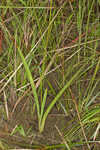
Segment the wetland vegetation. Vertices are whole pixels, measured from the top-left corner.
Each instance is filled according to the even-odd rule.
[[[58,150],[99,150],[100,148],[100,105],[100,0],[64,0],[43,0],[45,1],[37,0],[10,0],[6,1],[2,0],[0,2],[0,150],[13,149],[17,149]]]

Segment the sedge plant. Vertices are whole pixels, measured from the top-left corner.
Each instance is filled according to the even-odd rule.
[[[80,68],[71,78],[65,85],[58,93],[55,97],[51,102],[47,108],[45,112],[44,111],[45,106],[46,102],[47,94],[47,89],[45,89],[44,95],[42,101],[42,102],[40,105],[38,95],[36,89],[36,88],[33,77],[32,76],[31,72],[27,63],[19,47],[18,50],[18,51],[21,58],[24,66],[25,68],[26,74],[27,72],[27,77],[31,85],[33,94],[34,96],[34,98],[37,110],[38,122],[39,127],[39,131],[40,133],[43,132],[45,124],[45,122],[47,118],[48,115],[55,104],[59,99],[64,92],[72,83],[76,78],[78,75],[79,77],[80,72],[82,71],[83,67]]]

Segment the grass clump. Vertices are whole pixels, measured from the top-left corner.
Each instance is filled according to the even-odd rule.
[[[100,104],[99,105],[100,90],[99,86],[100,82],[99,76],[100,72],[100,43],[99,45],[100,37],[100,28],[99,1],[91,0],[87,2],[86,0],[74,1],[46,1],[23,1],[25,0],[13,1],[10,0],[6,2],[2,0],[0,7],[0,65],[0,90],[2,102],[6,115],[2,117],[12,124],[11,120],[13,120],[13,125],[9,127],[9,122],[6,126],[6,132],[10,135],[16,125],[24,130],[24,138],[26,145],[31,147],[30,138],[35,135],[30,133],[35,133],[32,128],[36,128],[37,131],[36,136],[37,140],[35,144],[40,143],[41,148],[50,149],[64,148],[65,149],[86,148],[91,149],[94,145],[94,149],[98,149],[99,138],[99,134],[98,134],[100,126],[99,124]],[[27,132],[27,127],[30,131],[28,136]],[[54,118],[50,116],[55,116],[55,120],[50,121]],[[23,136],[16,133],[16,136]],[[23,142],[20,147],[24,147]],[[54,136],[56,140],[52,139],[53,135]],[[21,116],[17,119],[17,115]],[[59,123],[55,121],[59,119]],[[30,125],[30,121],[32,121],[32,125]],[[5,130],[1,126],[1,130]],[[15,113],[16,117],[13,119]],[[37,120],[38,122],[38,129],[37,126]],[[28,121],[24,121],[28,118]],[[5,139],[6,133],[5,135],[3,139]],[[57,140],[58,136],[60,140]],[[19,145],[19,142],[15,142]],[[37,137],[39,131],[38,139]],[[52,135],[50,138],[49,135]]]

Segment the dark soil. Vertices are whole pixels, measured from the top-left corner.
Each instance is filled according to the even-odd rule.
[[[3,120],[0,126],[0,138],[7,143],[7,144],[13,148],[15,147],[20,148],[25,148],[25,144],[27,148],[32,146],[33,145],[42,145],[42,146],[46,145],[59,144],[63,143],[62,139],[59,134],[55,126],[56,125],[61,132],[61,129],[67,125],[67,120],[71,119],[70,118],[65,116],[61,110],[59,112],[56,106],[54,107],[52,111],[48,116],[43,133],[40,134],[38,129],[38,125],[37,116],[35,112],[32,116],[30,109],[31,111],[30,107],[32,107],[31,103],[30,105],[30,100],[27,96],[26,98],[22,99],[17,106],[13,114],[12,115],[12,111],[13,109],[15,104],[12,105],[11,102],[14,103],[12,98],[12,101],[8,102],[9,116],[9,121],[7,118],[3,118]],[[16,126],[16,125],[20,125],[24,128],[26,135],[27,133],[27,132],[30,128],[30,132],[25,137],[21,136],[18,132],[15,134],[11,136],[10,135],[10,134]],[[7,99],[11,99],[11,97],[10,97]],[[3,105],[2,107],[4,107]]]

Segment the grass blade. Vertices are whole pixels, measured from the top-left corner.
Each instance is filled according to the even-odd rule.
[[[76,74],[73,75],[73,76],[67,83],[60,91],[52,101],[50,105],[48,107],[45,113],[44,114],[41,124],[41,127],[40,132],[42,132],[44,128],[45,122],[48,115],[48,114],[51,110],[55,104],[59,99],[64,92],[72,83],[80,73],[82,71],[83,67],[81,68],[79,68],[81,69],[77,71]]]
[[[43,115],[45,104],[47,96],[47,88],[44,93],[44,94],[41,107],[41,114],[40,117],[41,115],[40,119],[41,117],[40,122],[41,122]]]
[[[35,101],[37,109],[38,119],[40,119],[40,110],[38,98],[37,94],[36,89],[33,78],[32,79],[32,75],[26,61],[25,60],[25,59],[19,47],[18,50],[18,51],[24,65],[27,75],[27,77],[30,82],[32,89]]]

